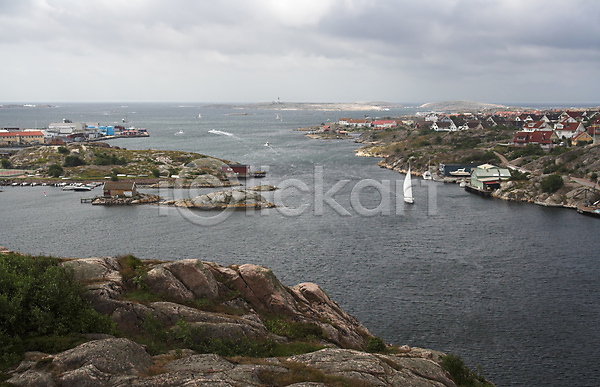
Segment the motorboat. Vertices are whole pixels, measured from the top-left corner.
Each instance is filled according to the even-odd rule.
[[[470,172],[467,172],[465,168],[460,168],[455,171],[453,171],[449,173],[451,176],[458,177],[463,177],[470,176]]]
[[[67,191],[91,191],[93,188],[89,186],[85,185],[81,183],[75,183],[71,184],[63,186],[62,190]]]

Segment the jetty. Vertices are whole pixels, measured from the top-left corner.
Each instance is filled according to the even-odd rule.
[[[577,207],[577,211],[579,214],[600,218],[600,208],[595,206],[587,206],[583,205]]]

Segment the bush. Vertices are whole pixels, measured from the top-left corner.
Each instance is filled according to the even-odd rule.
[[[74,167],[86,164],[84,160],[77,156],[71,155],[67,156],[66,155],[63,165],[65,167]]]
[[[381,338],[377,337],[371,337],[367,339],[366,351],[372,353],[376,352],[385,352],[386,348],[385,342]]]
[[[530,174],[527,172],[522,172],[518,170],[515,169],[510,171],[511,172],[511,176],[509,180],[512,181],[528,180]]]
[[[0,368],[19,360],[25,350],[39,349],[29,347],[44,338],[53,343],[59,342],[61,338],[84,333],[113,333],[114,325],[108,316],[101,315],[93,309],[83,297],[85,288],[73,278],[72,273],[58,265],[58,260],[46,257],[32,257],[11,253],[0,256],[0,355]]]
[[[57,149],[59,153],[65,155],[67,155],[71,152],[68,149],[68,148],[61,146],[60,145]]]
[[[62,175],[64,171],[63,172],[63,168],[59,165],[57,164],[53,164],[52,166],[51,164],[48,170],[48,175],[52,177],[58,177]]]
[[[450,354],[442,357],[441,358],[440,364],[444,370],[448,372],[457,386],[461,387],[474,386],[492,386],[491,384],[487,383],[484,377],[479,375],[465,366],[463,360],[458,355]]]
[[[7,169],[12,167],[12,165],[9,159],[3,158],[2,157],[1,164],[1,165],[3,169]]]
[[[123,157],[118,157],[114,154],[108,155],[108,154],[104,152],[102,153],[97,153],[94,162],[94,164],[99,165],[126,165],[127,163],[126,159]]]
[[[548,193],[553,193],[559,190],[564,184],[564,182],[561,176],[556,174],[552,174],[543,179],[542,178],[541,185],[542,191]]]

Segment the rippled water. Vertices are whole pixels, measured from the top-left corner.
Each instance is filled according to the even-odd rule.
[[[224,264],[254,263],[269,266],[286,286],[308,281],[319,283],[333,299],[386,341],[457,353],[472,367],[480,364],[484,374],[500,386],[542,385],[563,386],[600,385],[600,336],[597,327],[600,315],[599,221],[570,211],[486,199],[468,194],[455,185],[429,184],[414,178],[416,205],[407,206],[395,197],[395,183],[404,176],[376,167],[376,160],[352,156],[357,145],[349,141],[314,141],[290,129],[346,116],[362,117],[362,113],[280,112],[281,122],[270,111],[248,111],[249,115],[227,115],[238,111],[157,105],[114,106],[106,105],[74,105],[53,109],[0,111],[3,126],[45,124],[62,118],[109,123],[125,114],[136,126],[147,127],[152,136],[147,139],[122,139],[111,143],[133,149],[149,148],[193,151],[268,168],[266,183],[289,187],[282,192],[268,194],[272,200],[302,213],[293,217],[281,210],[228,213],[226,221],[210,227],[202,226],[207,214],[153,206],[125,207],[105,207],[80,204],[78,199],[91,193],[64,192],[50,187],[4,187],[0,197],[2,215],[0,244],[13,250],[62,256],[83,256],[133,254],[139,257],[165,259],[199,258]],[[321,210],[316,192],[326,193],[345,180],[344,186],[329,198],[350,215],[343,216],[325,201]],[[391,214],[368,216],[360,215],[387,200]],[[389,182],[390,192],[380,192],[372,186]],[[229,136],[208,133],[212,128],[234,134]],[[173,135],[182,128],[184,135]]]

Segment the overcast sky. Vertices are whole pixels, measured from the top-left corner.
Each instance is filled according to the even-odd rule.
[[[511,102],[600,102],[600,0],[211,0],[0,0],[1,31],[0,98],[1,102],[124,101],[258,102],[277,100],[296,102],[349,102],[358,101],[427,102],[447,100],[469,100],[494,103]]]

